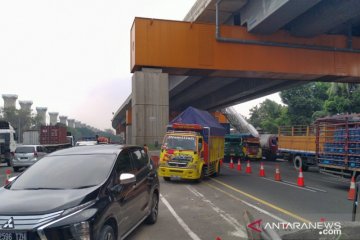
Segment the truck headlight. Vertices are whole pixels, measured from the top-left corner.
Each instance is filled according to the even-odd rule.
[[[89,222],[85,221],[83,222],[73,224],[70,228],[71,233],[74,239],[79,240],[90,240],[90,226]]]

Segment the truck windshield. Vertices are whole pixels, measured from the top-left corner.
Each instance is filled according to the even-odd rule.
[[[187,136],[178,136],[170,135],[166,137],[164,142],[164,146],[167,150],[168,149],[187,150],[196,151],[196,144],[195,137]]]

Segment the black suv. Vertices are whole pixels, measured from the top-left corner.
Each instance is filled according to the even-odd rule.
[[[159,183],[157,174],[143,148],[134,146],[106,145],[96,145],[92,146],[76,147],[55,152],[46,156],[37,162],[12,182],[0,190],[0,239],[15,240],[108,240],[123,239],[143,221],[152,224],[156,222],[158,213],[159,191]]]

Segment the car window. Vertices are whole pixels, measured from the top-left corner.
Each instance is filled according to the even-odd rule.
[[[119,154],[118,161],[116,168],[116,171],[119,176],[120,176],[121,173],[131,173],[133,172],[133,168],[131,163],[131,159],[129,154],[127,151],[123,151]]]
[[[41,146],[37,146],[37,152],[44,152],[42,147]]]
[[[148,161],[144,154],[143,155],[140,149],[136,149],[131,151],[131,155],[134,165],[134,166],[136,170],[140,170],[141,169],[147,165]]]
[[[17,180],[12,184],[11,189],[19,190],[20,189],[40,189],[44,188],[59,189],[70,189],[83,188],[89,186],[94,186],[100,184],[106,180],[112,169],[116,158],[116,154],[89,154],[87,155],[77,155],[55,156],[46,156],[36,163],[17,178]]]
[[[15,153],[33,153],[34,151],[34,147],[17,147],[15,151]]]

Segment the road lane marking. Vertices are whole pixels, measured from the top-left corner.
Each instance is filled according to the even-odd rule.
[[[253,208],[258,211],[264,214],[269,216],[274,219],[280,222],[287,223],[288,221],[281,218],[263,209],[245,201],[223,190],[211,184],[207,183],[205,183],[205,184],[214,189],[223,193],[236,200],[241,202],[246,205]]]
[[[191,238],[193,240],[201,240],[189,227],[183,220],[175,211],[168,201],[160,193],[160,198],[161,200],[169,210],[171,213],[175,218],[178,222],[179,224]]]
[[[324,190],[318,188],[307,186],[303,187],[306,189],[311,189],[317,191],[323,192],[327,192],[328,191]],[[294,184],[294,183],[283,180],[282,181],[282,182],[290,184],[299,188],[302,188],[297,186]]]
[[[222,218],[229,224],[233,227],[234,227],[236,231],[231,233],[234,236],[247,239],[248,237],[247,233],[244,231],[246,231],[245,227],[241,225],[238,221],[229,214],[222,210],[218,207],[212,202],[208,199],[202,194],[192,187],[191,186],[187,186],[188,190],[194,194],[196,196],[206,203]]]
[[[279,207],[266,201],[256,197],[250,194],[240,190],[225,183],[219,180],[214,179],[210,178],[210,180],[216,182],[221,185],[241,194],[256,201],[261,203],[276,210],[303,222],[310,223],[310,221],[304,218],[289,211]]]
[[[293,183],[288,181],[283,180],[279,181],[276,181],[272,179],[264,177],[260,178],[262,179],[274,182],[279,183],[290,186],[303,190],[306,190],[312,192],[316,192],[318,191],[326,193],[328,191],[321,189],[317,188],[308,186],[302,187],[300,187]],[[225,166],[225,168],[231,169],[229,167]]]
[[[284,181],[285,180],[280,181],[276,181],[272,179],[266,178],[262,178],[262,179],[270,181],[277,183],[279,183],[290,186],[296,188],[303,190],[306,190],[312,192],[316,192],[315,190],[311,189],[308,188],[310,187],[300,187],[290,182]]]

